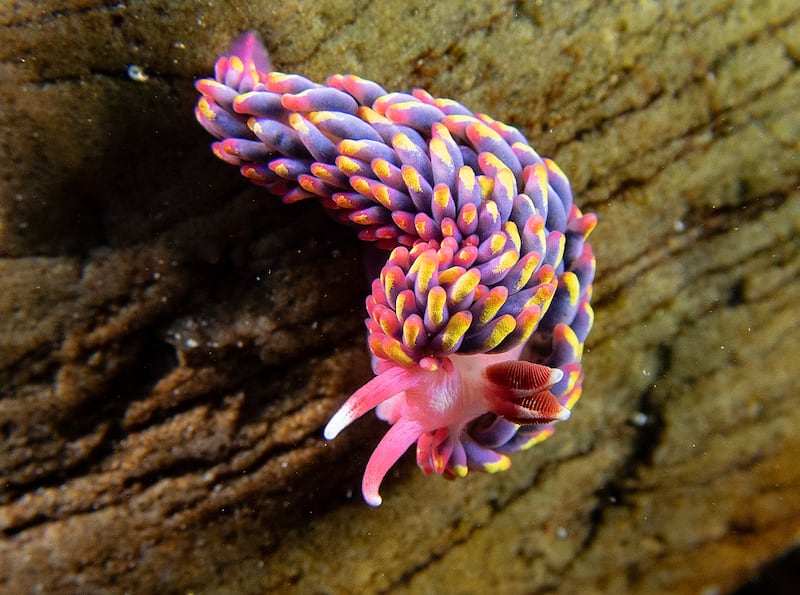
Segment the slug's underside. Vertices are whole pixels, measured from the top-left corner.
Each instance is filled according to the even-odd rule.
[[[372,408],[392,426],[369,460],[362,487],[367,503],[380,505],[379,485],[386,472],[415,441],[420,469],[452,478],[465,476],[469,469],[493,472],[510,466],[508,455],[552,435],[554,422],[566,419],[582,391],[581,355],[593,318],[590,302],[596,260],[586,239],[597,222],[593,214],[583,214],[574,204],[568,179],[552,160],[540,157],[518,130],[447,99],[436,98],[419,89],[406,93],[388,93],[376,83],[350,75],[334,75],[322,86],[300,76],[272,72],[266,50],[254,34],[247,33],[216,64],[215,77],[198,80],[197,120],[219,140],[212,145],[217,157],[240,167],[241,174],[289,202],[317,198],[335,219],[358,228],[359,238],[391,251],[367,299],[369,345],[376,377],[349,398],[324,429],[328,440]]]

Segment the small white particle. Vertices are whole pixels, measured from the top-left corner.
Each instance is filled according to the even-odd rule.
[[[127,67],[127,74],[133,81],[142,83],[148,81],[149,77],[141,66],[132,64]]]

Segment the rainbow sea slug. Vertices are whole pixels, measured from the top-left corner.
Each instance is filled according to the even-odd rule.
[[[348,399],[327,424],[323,435],[330,441],[355,420],[372,409],[391,426],[374,451],[365,470],[361,489],[368,505],[380,506],[379,484],[391,467],[414,442],[418,464],[425,474],[435,472],[451,479],[465,476],[471,470],[494,472],[510,467],[509,454],[528,448],[553,434],[554,422],[566,420],[582,391],[581,355],[594,318],[590,302],[596,262],[587,237],[597,223],[594,214],[584,214],[575,206],[568,178],[551,159],[541,158],[517,129],[418,88],[409,93],[387,92],[376,83],[353,75],[332,75],[323,86],[298,75],[273,72],[266,50],[254,32],[237,38],[227,55],[217,59],[214,78],[199,79],[196,118],[218,140],[211,145],[217,157],[240,168],[242,175],[288,202],[316,198],[338,220],[357,229],[359,238],[387,251],[387,258],[366,299],[368,343],[376,376]]]

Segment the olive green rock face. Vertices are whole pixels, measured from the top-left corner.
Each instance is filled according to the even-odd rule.
[[[54,9],[32,1],[0,4],[0,525],[0,591],[266,591],[531,592],[690,592],[733,589],[796,541],[800,515],[797,375],[800,200],[799,33],[796,2],[746,3],[716,3],[466,3],[307,3],[62,3]],[[602,221],[591,237],[600,267],[594,286],[596,323],[585,352],[586,389],[564,432],[522,454],[503,475],[446,482],[420,476],[408,459],[384,483],[386,503],[376,512],[358,498],[358,475],[383,428],[367,421],[325,446],[320,429],[345,396],[369,378],[362,319],[365,280],[357,241],[310,205],[277,206],[209,156],[205,133],[193,122],[194,78],[205,74],[233,36],[251,27],[263,35],[276,68],[320,80],[332,72],[355,72],[395,90],[419,86],[515,125],[569,174],[578,202]]]

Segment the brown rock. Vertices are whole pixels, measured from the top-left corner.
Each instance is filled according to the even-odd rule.
[[[800,279],[800,17],[795,2],[585,3],[520,2],[507,5],[489,2],[283,3],[17,2],[0,5],[0,526],[0,592],[503,592],[726,592],[735,589],[800,539],[800,484],[797,375]],[[277,67],[319,80],[336,71],[356,72],[399,91],[420,85],[522,128],[540,153],[553,156],[570,176],[580,205],[601,217],[592,239],[600,268],[594,291],[597,319],[584,359],[587,374],[583,399],[552,439],[514,458],[511,471],[449,483],[422,476],[408,457],[389,475],[381,509],[371,510],[358,497],[359,473],[384,427],[372,418],[361,422],[327,445],[320,428],[343,398],[370,376],[362,322],[366,290],[358,242],[311,204],[283,206],[210,156],[205,133],[192,121],[193,77],[204,75],[233,36],[250,27],[262,32]],[[128,65],[138,66],[145,76],[130,78]]]

